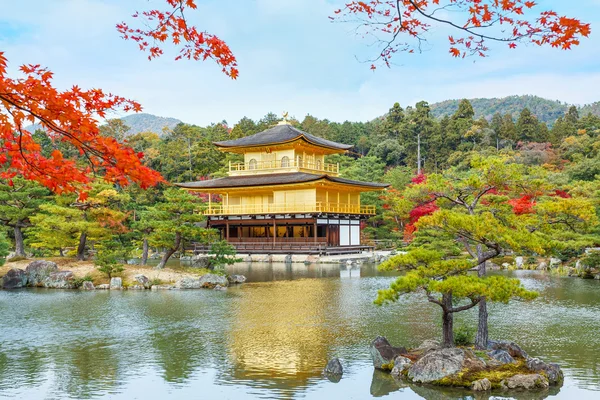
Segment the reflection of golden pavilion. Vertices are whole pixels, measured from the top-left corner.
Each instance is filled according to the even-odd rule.
[[[355,181],[339,177],[339,165],[325,163],[325,155],[344,153],[353,146],[334,142],[314,136],[293,127],[283,120],[278,125],[259,133],[239,139],[213,143],[221,150],[244,155],[244,162],[229,165],[229,176],[224,178],[177,184],[183,188],[192,191],[221,195],[221,204],[213,204],[210,195],[208,209],[204,212],[208,217],[208,225],[219,230],[222,237],[244,252],[271,252],[299,253],[334,252],[339,253],[360,251],[366,247],[360,244],[360,221],[375,213],[375,207],[361,205],[360,192],[382,190],[389,185],[378,183]]]
[[[262,382],[283,389],[305,386],[310,378],[319,376],[328,359],[330,351],[329,347],[342,332],[334,332],[328,328],[326,316],[334,318],[337,307],[336,292],[332,292],[331,282],[326,279],[303,279],[295,281],[289,281],[258,283],[244,289],[243,301],[239,306],[231,331],[230,347],[235,379],[244,379]]]

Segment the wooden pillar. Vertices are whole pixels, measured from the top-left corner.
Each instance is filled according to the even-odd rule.
[[[273,241],[274,246],[276,244],[277,230],[276,221],[274,218],[273,223],[274,230]]]
[[[317,223],[315,219],[315,223],[314,221],[313,226],[314,242],[317,243]]]
[[[229,241],[230,233],[229,221],[227,219],[226,224],[226,240]]]
[[[209,212],[212,212],[211,199],[212,195],[211,197],[211,193],[208,193],[209,207]]]

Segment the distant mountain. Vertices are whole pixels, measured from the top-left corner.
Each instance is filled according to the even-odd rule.
[[[501,98],[481,98],[469,99],[475,111],[475,118],[484,117],[489,120],[497,112],[501,114],[511,113],[516,120],[522,109],[526,107],[530,109],[535,116],[541,121],[552,124],[558,117],[563,116],[568,109],[570,105],[559,101],[549,100],[537,96],[525,95],[523,96],[512,96]],[[459,99],[455,100],[448,100],[436,103],[430,105],[432,114],[437,117],[450,116],[458,109]],[[580,107],[580,115],[584,115],[590,112],[596,115],[600,116],[600,102],[590,104]]]
[[[130,129],[128,135],[134,135],[141,132],[145,132],[150,131],[162,135],[164,128],[172,129],[178,124],[183,122],[175,118],[162,117],[146,113],[140,113],[134,114],[121,118],[121,119]],[[37,124],[26,126],[27,131],[33,132],[38,129],[41,129],[41,125]]]
[[[173,129],[178,124],[183,122],[175,118],[162,117],[146,113],[140,113],[134,114],[121,118],[121,120],[130,128],[129,135],[133,135],[141,132],[148,131],[154,132],[158,134],[163,134],[163,128]]]

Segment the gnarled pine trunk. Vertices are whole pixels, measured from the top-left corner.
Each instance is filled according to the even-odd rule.
[[[486,297],[482,297],[479,303],[479,311],[478,326],[475,343],[477,349],[486,349],[488,344],[488,317]],[[479,265],[478,266],[478,276],[483,278],[486,274],[486,261],[482,250],[482,246],[478,244],[477,249],[477,253]]]
[[[84,231],[83,233],[81,233],[77,250],[77,259],[80,260],[85,260],[85,251],[87,239],[87,235]]]
[[[160,262],[156,267],[156,269],[160,269],[164,268],[166,264],[169,259],[179,248],[181,244],[181,234],[178,232],[176,235],[174,246],[166,251],[162,258]]]
[[[13,227],[15,239],[15,255],[21,257],[26,257],[25,251],[24,248],[24,241],[23,234],[21,228],[21,226],[17,224]]]
[[[141,265],[147,265],[149,249],[148,239],[144,237],[143,242],[143,248],[141,261]]]
[[[442,305],[443,315],[443,347],[454,347],[453,323],[452,300],[452,292],[447,294],[443,294],[442,300],[443,306]]]

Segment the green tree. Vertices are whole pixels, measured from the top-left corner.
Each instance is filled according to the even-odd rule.
[[[107,122],[99,127],[100,132],[102,136],[112,137],[118,141],[118,142],[122,143],[126,140],[128,136],[128,132],[130,131],[130,127],[125,124],[122,119],[109,119]]]
[[[9,253],[10,244],[7,239],[5,233],[2,231],[0,231],[0,266],[4,265],[5,261],[6,261],[6,257]]]
[[[199,198],[183,190],[171,188],[163,192],[164,201],[148,207],[141,214],[142,224],[152,229],[148,236],[149,245],[159,248],[164,248],[165,252],[157,268],[162,269],[173,254],[182,248],[185,241],[201,241],[207,243],[214,238],[214,230],[203,228],[197,225],[205,219],[200,210],[204,207]]]
[[[46,199],[50,195],[50,191],[36,182],[23,179],[24,178],[16,177],[9,181],[5,180],[0,180],[0,223],[12,229],[14,233],[15,245],[15,256],[26,257],[25,251],[23,231],[31,226],[30,216],[34,214],[38,211],[39,207]]]
[[[524,108],[521,112],[519,117],[517,121],[516,127],[518,140],[529,142],[534,142],[539,141],[540,132],[540,128],[539,123],[536,117],[531,112],[528,108]]]
[[[209,249],[208,254],[212,256],[210,259],[210,264],[211,268],[221,268],[227,265],[231,265],[242,260],[241,258],[236,258],[236,248],[225,240],[217,240],[211,244]]]
[[[398,269],[407,271],[404,275],[398,278],[391,284],[389,289],[380,290],[375,303],[380,304],[396,301],[400,295],[417,292],[425,293],[427,301],[440,306],[442,310],[443,347],[454,347],[453,317],[455,313],[470,309],[485,300],[505,303],[514,298],[528,300],[536,297],[537,293],[528,291],[523,287],[518,279],[511,279],[501,276],[484,277],[468,274],[468,271],[474,267],[473,263],[463,259],[444,259],[443,254],[435,251],[420,249],[416,249],[404,254],[395,256],[380,265],[379,270],[385,270]]]

